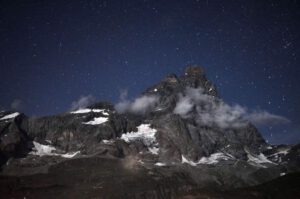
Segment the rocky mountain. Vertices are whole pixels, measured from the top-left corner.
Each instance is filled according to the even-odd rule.
[[[12,112],[0,112],[0,160],[1,168],[0,179],[1,187],[0,191],[1,195],[17,198],[165,198],[179,198],[203,190],[215,191],[228,190],[258,185],[290,173],[299,172],[300,158],[299,145],[293,146],[280,145],[272,146],[267,143],[255,127],[241,114],[242,110],[237,106],[230,106],[221,99],[215,87],[206,77],[202,68],[197,66],[188,66],[183,76],[169,75],[158,83],[147,89],[137,98],[132,101],[124,99],[115,105],[107,102],[100,102],[81,109],[52,116],[38,117],[29,117],[22,113]]]

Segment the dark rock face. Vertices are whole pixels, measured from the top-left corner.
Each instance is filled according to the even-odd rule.
[[[228,189],[255,185],[278,177],[286,173],[299,171],[299,146],[271,146],[267,144],[255,126],[236,115],[237,109],[231,112],[231,107],[221,100],[215,87],[205,76],[204,71],[201,67],[188,66],[184,75],[179,77],[173,74],[169,75],[160,82],[145,90],[138,99],[130,104],[137,109],[142,109],[147,102],[155,96],[155,103],[140,113],[128,112],[118,113],[113,104],[106,102],[99,102],[86,108],[52,116],[38,117],[27,117],[23,114],[19,114],[11,112],[0,112],[0,156],[2,168],[0,175],[1,193],[10,196],[22,197],[26,193],[30,193],[29,197],[40,197],[47,191],[54,193],[61,198],[87,198],[96,197],[104,194],[106,198],[173,198],[199,188],[210,188]],[[119,194],[113,191],[113,183],[120,180],[119,185],[123,189]],[[18,177],[29,183],[29,185],[21,184]],[[227,114],[225,119],[216,117],[220,114]]]
[[[0,146],[0,164],[2,164],[6,162],[10,157],[22,157],[26,155],[30,150],[31,147],[29,142],[30,142],[25,130],[27,123],[27,117],[23,114],[18,114],[16,117],[12,118],[5,119],[0,121],[0,141],[1,139]],[[2,118],[6,116],[14,113],[10,112],[3,112],[0,114],[0,118]]]

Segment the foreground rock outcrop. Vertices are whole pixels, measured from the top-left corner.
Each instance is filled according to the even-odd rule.
[[[0,156],[2,168],[0,179],[1,187],[0,192],[7,196],[37,198],[44,197],[55,198],[175,198],[200,190],[228,190],[236,188],[257,185],[284,175],[288,173],[299,172],[300,159],[299,145],[293,146],[272,146],[267,144],[256,128],[240,114],[240,107],[231,106],[222,101],[215,87],[206,77],[202,68],[190,65],[182,76],[170,75],[146,90],[134,101],[124,100],[115,105],[105,102],[99,102],[88,107],[57,115],[41,117],[28,117],[23,114],[11,112],[0,112]],[[114,192],[115,182],[120,188],[120,192]]]

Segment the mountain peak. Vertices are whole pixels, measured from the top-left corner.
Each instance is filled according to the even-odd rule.
[[[165,81],[171,83],[177,83],[178,82],[178,78],[177,75],[172,73],[172,74],[167,75],[164,80]]]
[[[44,177],[51,179],[58,174],[59,183],[70,177],[67,188],[72,181],[74,176],[78,177],[78,173],[83,176],[75,181],[74,190],[78,190],[79,179],[87,179],[87,173],[91,175],[96,187],[107,181],[109,171],[113,177],[113,183],[122,171],[121,177],[123,184],[132,184],[133,176],[137,176],[137,183],[145,181],[148,188],[150,178],[159,183],[166,181],[173,187],[173,178],[185,183],[180,176],[194,176],[187,181],[198,187],[213,183],[214,186],[219,186],[220,182],[224,183],[225,188],[242,184],[249,185],[279,176],[294,170],[299,172],[299,146],[291,147],[269,146],[254,125],[243,119],[238,110],[225,103],[217,94],[216,88],[205,76],[203,68],[193,65],[186,68],[184,75],[177,76],[173,74],[167,76],[161,81],[149,88],[133,101],[122,101],[116,106],[108,102],[99,102],[83,108],[59,115],[36,117],[28,117],[18,112],[0,112],[0,165],[1,175],[6,174],[20,176],[20,174],[33,175],[38,177],[36,184],[41,182],[40,176],[35,174],[42,172]],[[108,182],[102,190],[113,190],[112,183]],[[129,175],[128,169],[139,175]],[[258,177],[257,173],[262,173],[264,178]],[[49,180],[45,179],[45,184],[49,187]],[[47,167],[47,175],[43,172]],[[29,184],[36,186],[30,180]],[[19,187],[14,184],[9,187]],[[70,172],[70,165],[74,174]],[[89,188],[94,186],[86,184]],[[140,180],[144,176],[146,180]]]
[[[201,66],[197,65],[190,65],[186,67],[185,71],[185,75],[190,76],[199,76],[204,75],[204,70]]]

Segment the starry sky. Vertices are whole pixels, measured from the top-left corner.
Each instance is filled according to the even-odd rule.
[[[69,110],[73,102],[84,96],[92,96],[98,100],[118,101],[120,90],[128,89],[130,98],[134,98],[142,91],[160,80],[169,73],[182,74],[187,64],[198,64],[204,67],[208,78],[216,85],[222,98],[230,104],[239,104],[253,110],[264,110],[287,118],[292,122],[284,125],[274,126],[270,125],[259,127],[265,138],[271,143],[295,143],[300,141],[300,65],[299,47],[300,37],[300,1],[240,0],[134,0],[80,0],[29,0],[25,1],[9,0],[0,0],[0,74],[1,79],[0,90],[0,109],[14,109],[22,111],[31,116],[55,114]]]

